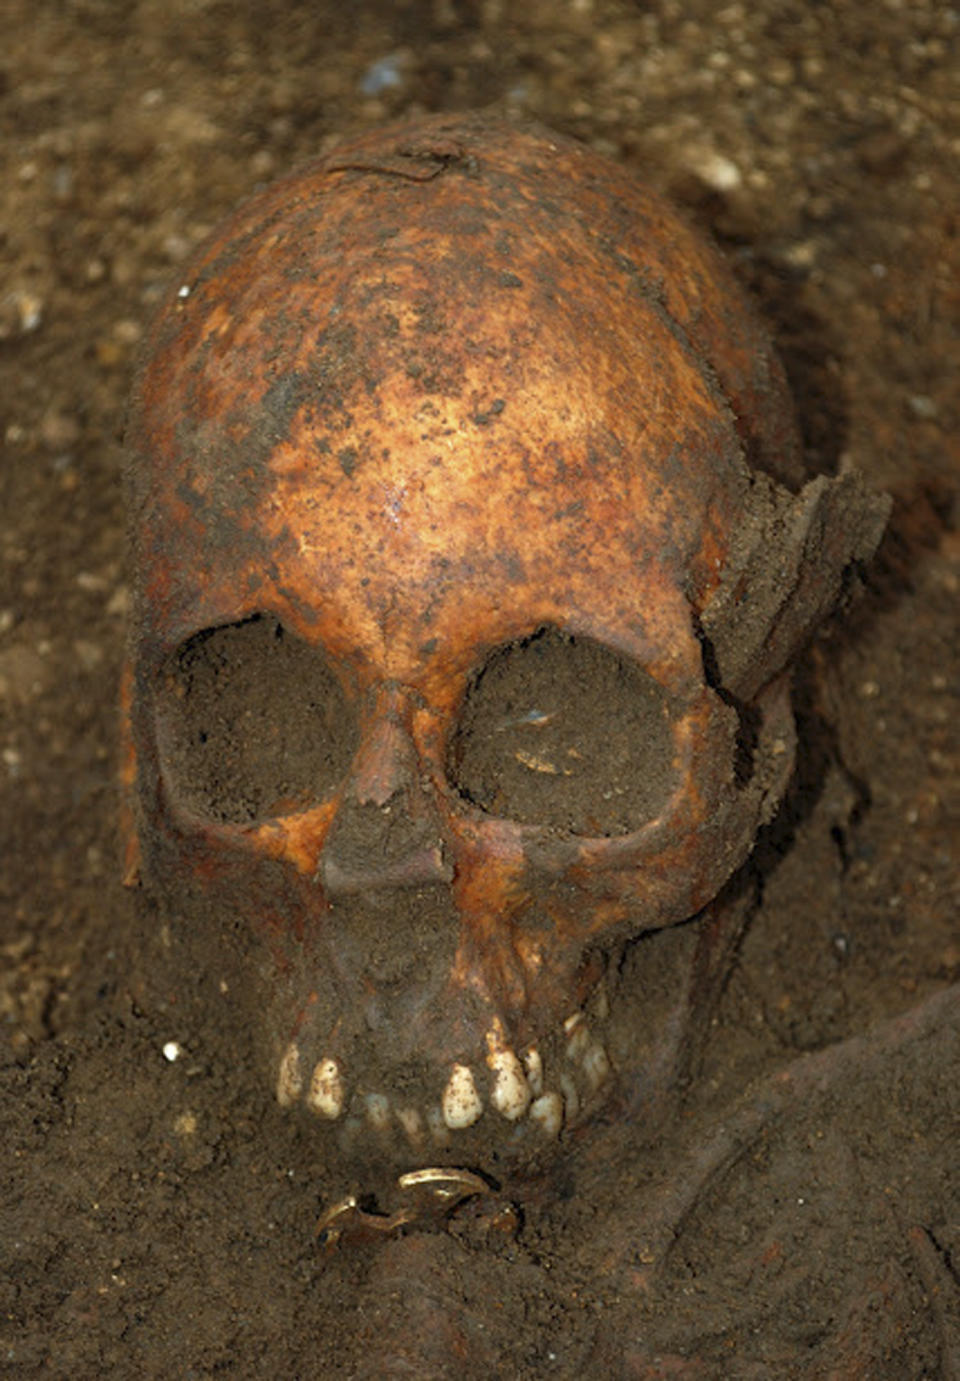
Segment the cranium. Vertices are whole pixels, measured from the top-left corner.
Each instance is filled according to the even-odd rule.
[[[801,485],[798,448],[782,370],[720,258],[659,199],[614,165],[566,140],[459,116],[364,135],[253,198],[205,246],[157,317],[132,407],[129,493],[135,553],[131,717],[143,878],[165,901],[184,992],[194,973],[212,975],[226,995],[210,1019],[246,1032],[272,1090],[359,1166],[523,1164],[586,1116],[627,1056],[603,1041],[611,1003],[624,1002],[611,959],[638,936],[699,916],[743,863],[782,795],[794,761],[788,668],[810,631],[835,602],[848,568],[873,552],[886,511],[851,474]],[[715,938],[715,917],[696,950],[701,968]]]

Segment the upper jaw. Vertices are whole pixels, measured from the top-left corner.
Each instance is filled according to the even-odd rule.
[[[305,1021],[296,1035],[280,1045],[273,1069],[275,1096],[281,1107],[295,1109],[321,1133],[350,1183],[364,1188],[388,1175],[436,1165],[522,1174],[554,1155],[560,1134],[584,1122],[609,1095],[615,1076],[603,1030],[610,1008],[604,983],[599,983],[586,1003],[547,1026],[535,1041],[522,1043],[512,1041],[505,1021],[494,1011],[486,1010],[483,1035],[466,1050],[447,1024],[446,1058],[415,1051],[416,1040],[405,1039],[393,1047],[389,1030],[360,1032],[355,1021],[352,1040],[343,1021],[324,1041],[313,1022]]]

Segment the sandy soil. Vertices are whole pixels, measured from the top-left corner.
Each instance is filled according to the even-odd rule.
[[[517,17],[501,2],[317,5],[12,0],[0,62],[3,177],[0,183],[0,516],[1,956],[3,1079],[0,1367],[18,1376],[723,1376],[954,1377],[960,1375],[960,1174],[956,1152],[960,1047],[958,499],[958,15],[933,3],[694,5],[537,0]],[[609,1119],[571,1148],[560,1171],[514,1213],[460,1215],[445,1229],[324,1253],[313,1228],[329,1189],[311,1143],[199,1024],[186,1029],[132,997],[128,946],[138,905],[119,880],[116,704],[128,601],[119,485],[124,407],[136,348],[156,301],[195,245],[242,196],[351,131],[409,111],[477,108],[542,120],[637,169],[716,236],[773,324],[799,407],[809,469],[833,471],[846,456],[895,500],[890,526],[861,598],[815,640],[794,695],[803,751],[786,810],[755,861],[763,890],[708,1048],[705,1076],[673,1126],[651,1137],[638,1119]]]

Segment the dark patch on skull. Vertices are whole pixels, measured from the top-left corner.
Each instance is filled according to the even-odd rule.
[[[503,412],[506,406],[506,401],[501,398],[496,398],[485,408],[474,413],[471,419],[476,426],[486,426]]]

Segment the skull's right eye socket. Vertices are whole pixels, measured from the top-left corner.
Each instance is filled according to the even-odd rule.
[[[163,671],[159,700],[159,740],[165,775],[177,799],[196,812],[224,823],[247,823],[304,809],[325,799],[346,774],[356,748],[356,723],[341,686],[322,653],[293,636],[273,617],[256,616],[241,622],[203,631],[180,646]]]

